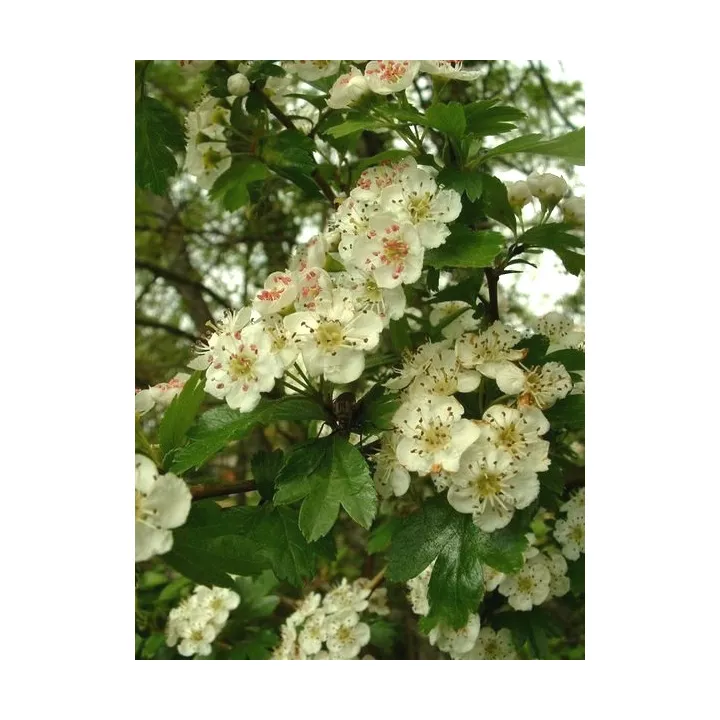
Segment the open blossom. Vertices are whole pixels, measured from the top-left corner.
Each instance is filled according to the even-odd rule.
[[[365,67],[365,77],[369,87],[373,92],[384,95],[398,92],[407,88],[411,85],[420,68],[420,61],[397,60],[381,60],[379,61],[370,61]]]
[[[549,587],[550,589],[549,597],[560,597],[566,594],[570,589],[570,580],[567,576],[568,565],[564,556],[553,547],[549,547],[528,561],[530,563],[541,563],[545,565],[549,571],[551,578]]]
[[[420,395],[434,395],[449,396],[459,392],[470,392],[478,388],[481,378],[479,372],[464,369],[458,362],[455,351],[447,341],[431,344],[435,352],[431,355],[422,372],[415,377],[410,384],[407,391],[409,397]]]
[[[512,395],[519,395],[518,405],[534,405],[541,409],[546,409],[554,405],[557,400],[566,397],[572,388],[572,381],[564,366],[556,362],[551,362],[526,371],[512,365],[508,365],[499,371],[495,379],[498,386],[504,393]]]
[[[501,370],[508,367],[513,368],[513,363],[524,358],[527,353],[526,349],[514,349],[522,337],[519,333],[505,326],[499,321],[495,321],[491,326],[481,333],[467,333],[459,337],[455,345],[459,361],[463,367],[475,369],[486,377],[495,378]]]
[[[156,555],[164,554],[172,548],[173,540],[171,530],[180,526],[186,521],[191,505],[191,493],[184,481],[172,473],[161,475],[151,459],[136,453],[135,458],[135,562],[145,561]]]
[[[527,183],[533,195],[539,199],[544,207],[550,206],[554,207],[564,196],[568,190],[567,184],[563,178],[550,173],[541,174],[535,171],[527,178]]]
[[[327,647],[332,657],[336,659],[351,659],[358,656],[362,647],[370,643],[370,629],[367,624],[360,622],[359,614],[349,610],[334,615],[328,618],[326,626],[327,630]]]
[[[550,353],[560,349],[573,348],[577,348],[584,340],[585,336],[583,330],[576,330],[574,323],[571,319],[556,312],[552,312],[547,314],[538,320],[536,326],[538,333],[546,336],[551,341],[547,352]]]
[[[415,167],[406,169],[395,183],[385,188],[380,194],[380,205],[382,209],[395,214],[402,220],[413,223],[424,248],[435,248],[443,244],[451,231],[446,224],[456,219],[462,210],[460,194],[451,189],[440,189],[431,174],[422,168]]]
[[[316,311],[300,311],[285,317],[285,326],[292,340],[300,348],[308,372],[313,376],[322,375],[331,382],[342,384],[354,381],[362,374],[365,364],[364,352],[374,350],[378,343],[384,322],[376,315],[367,310],[356,311],[349,295],[339,290],[327,291],[326,298],[319,302]]]
[[[487,565],[483,565],[483,577],[485,590],[488,592],[496,589],[506,576],[505,574]]]
[[[298,288],[291,273],[287,272],[273,272],[266,279],[263,290],[257,293],[253,302],[253,309],[262,315],[266,315],[280,312],[293,304],[298,293]]]
[[[461,336],[466,332],[476,330],[479,326],[479,321],[473,317],[472,306],[465,302],[461,301],[448,301],[434,304],[433,308],[429,316],[430,324],[435,327],[448,320],[452,316],[456,316],[453,320],[444,326],[441,331],[443,336],[450,339],[455,339]],[[465,311],[460,313],[461,309]]]
[[[317,305],[318,299],[323,291],[332,289],[333,283],[330,277],[326,271],[318,267],[308,267],[295,273],[295,278],[297,290],[297,298],[295,302],[295,309],[299,311],[304,310],[312,311],[317,309]]]
[[[550,444],[540,438],[550,429],[550,424],[540,410],[533,406],[516,409],[501,405],[492,405],[483,415],[482,437],[489,443],[510,453],[513,458],[536,472],[544,471],[549,468],[548,453]]]
[[[480,629],[480,618],[478,614],[471,614],[466,625],[460,629],[456,629],[446,625],[442,622],[437,624],[430,632],[428,638],[431,645],[436,645],[441,651],[449,653],[454,656],[464,654],[472,649],[478,637]]]
[[[283,321],[283,316],[275,314],[265,316],[256,323],[266,333],[270,340],[270,345],[269,352],[278,357],[283,368],[287,368],[294,363],[299,353],[297,346],[290,340]]]
[[[190,174],[195,176],[201,188],[210,189],[218,177],[230,167],[232,158],[229,150],[224,141],[218,141],[195,143],[191,138],[187,147],[185,166],[185,170]]]
[[[481,76],[481,71],[475,71],[463,70],[463,61],[459,60],[425,60],[421,61],[420,72],[426,72],[432,75],[449,79],[464,81],[473,81]]]
[[[585,225],[585,199],[580,197],[570,197],[561,205],[565,222],[580,225]]]
[[[363,74],[358,68],[353,66],[348,73],[341,75],[335,82],[330,90],[329,96],[327,102],[328,106],[333,109],[342,109],[350,107],[369,91],[367,82]]]
[[[539,483],[536,473],[521,463],[517,463],[511,454],[504,450],[489,446],[485,441],[480,440],[469,447],[461,456],[458,471],[450,477],[451,486],[448,491],[448,503],[460,513],[472,513],[474,524],[484,531],[489,532],[505,527],[511,520],[515,510],[527,507],[539,494]]]
[[[423,375],[436,356],[437,350],[437,343],[425,343],[417,348],[415,352],[406,352],[403,361],[402,367],[397,371],[398,377],[388,380],[384,385],[392,390],[399,390],[408,386],[415,378]]]
[[[328,613],[336,613],[346,611],[361,612],[368,607],[368,603],[367,599],[370,594],[370,590],[366,587],[361,587],[355,584],[349,584],[346,578],[342,578],[341,583],[327,593],[323,600],[322,607]]]
[[[294,249],[294,253],[289,262],[289,266],[292,271],[301,271],[310,268],[321,268],[324,266],[328,245],[326,237],[322,234],[313,236],[305,245],[296,245]]]
[[[298,635],[298,643],[303,651],[309,655],[317,653],[321,650],[322,644],[327,638],[327,628],[326,617],[322,611],[316,611],[306,619]]]
[[[213,360],[213,351],[223,335],[234,335],[238,333],[251,321],[252,313],[251,308],[243,308],[237,311],[226,311],[220,321],[216,324],[208,323],[212,330],[198,345],[195,349],[197,355],[188,365],[191,369],[200,370],[206,370],[211,364]]]
[[[556,522],[553,534],[555,538],[561,545],[563,555],[570,560],[575,560],[579,559],[581,553],[585,553],[585,522],[584,511],[582,514],[578,512]]]
[[[411,155],[394,162],[385,161],[378,165],[370,167],[362,171],[355,187],[350,191],[350,197],[358,202],[373,203],[379,200],[380,195],[383,189],[397,182],[405,171],[419,168]]]
[[[480,429],[473,422],[462,418],[464,410],[461,404],[453,397],[428,396],[413,398],[402,404],[393,417],[393,424],[403,436],[397,447],[398,460],[409,470],[425,474],[442,470],[456,472],[459,466],[460,456],[479,437]]]
[[[167,408],[172,401],[182,390],[186,382],[190,376],[186,373],[178,373],[166,383],[160,383],[143,390],[136,390],[135,401],[135,408],[137,413],[144,414],[157,405],[160,408]]]
[[[410,484],[410,474],[399,462],[397,456],[397,447],[400,437],[397,433],[389,432],[383,434],[381,448],[374,458],[376,465],[375,473],[373,477],[378,494],[385,499],[394,496],[403,496],[407,491]]]
[[[584,517],[585,509],[585,488],[581,488],[578,492],[573,495],[569,500],[562,505],[560,509],[567,514],[568,518],[577,516],[579,515]]]
[[[285,69],[289,72],[297,74],[300,79],[307,81],[312,81],[331,76],[338,72],[340,61],[336,60],[296,60],[284,64]]]
[[[374,277],[369,273],[356,269],[351,269],[346,272],[338,273],[334,278],[337,285],[342,288],[347,289],[351,294],[355,307],[359,310],[367,309],[376,314],[383,320],[384,325],[388,326],[390,319],[399,319],[403,317],[406,305],[406,297],[404,291],[400,286],[393,288],[383,288],[379,287]]]
[[[212,352],[211,364],[207,370],[205,390],[215,397],[225,400],[230,407],[246,413],[252,410],[259,404],[261,393],[268,392],[274,387],[275,379],[281,377],[284,369],[279,356],[271,350],[272,340],[259,324],[251,324],[232,334],[222,334]]]
[[[514,647],[510,630],[505,627],[496,632],[491,628],[486,626],[480,629],[477,639],[473,647],[466,653],[457,656],[453,659],[460,660],[513,660],[518,659],[517,653]]]
[[[508,602],[513,609],[521,611],[528,611],[535,605],[541,604],[549,597],[550,591],[551,573],[544,563],[533,563],[527,562],[518,573],[506,576],[499,586],[499,592],[508,598]]]
[[[354,238],[352,256],[355,266],[371,274],[380,288],[395,288],[402,284],[409,284],[418,280],[422,272],[424,251],[415,228],[408,222],[399,221],[395,216],[389,213],[376,214],[370,221],[366,236]]]

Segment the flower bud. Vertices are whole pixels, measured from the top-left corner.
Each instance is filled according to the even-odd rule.
[[[507,183],[508,202],[517,213],[531,200],[532,194],[527,182],[522,181]]]
[[[564,179],[551,173],[540,174],[534,171],[527,179],[527,183],[533,195],[539,199],[544,207],[554,207],[562,198],[566,194],[568,187]]]
[[[250,89],[250,85],[249,81],[245,75],[241,73],[236,73],[228,78],[227,85],[229,94],[234,96],[241,97],[247,94]]]
[[[565,221],[569,223],[580,225],[584,225],[585,221],[585,199],[580,197],[573,197],[568,199],[563,203],[562,208]]]

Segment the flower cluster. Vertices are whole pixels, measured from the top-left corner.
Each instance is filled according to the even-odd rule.
[[[231,154],[227,144],[227,129],[229,125],[230,111],[219,98],[207,95],[194,110],[188,113],[186,120],[187,145],[185,163],[185,168],[187,172],[197,177],[199,185],[206,189],[211,188],[216,179],[231,166]]]
[[[171,530],[180,526],[186,521],[191,505],[191,493],[184,481],[172,473],[161,475],[152,460],[146,456],[135,454],[135,562],[145,561],[156,555],[164,554],[172,548],[173,538]]]
[[[195,655],[204,656],[211,654],[211,644],[226,624],[230,612],[239,606],[240,598],[238,594],[226,588],[216,587],[196,586],[193,593],[170,612],[166,629],[166,644],[171,647],[179,643],[178,652],[186,658]]]
[[[182,390],[186,382],[190,376],[186,373],[178,373],[166,383],[161,383],[142,390],[136,388],[135,395],[135,412],[142,415],[157,407],[164,410]]]
[[[562,177],[549,173],[541,174],[535,171],[529,175],[526,181],[520,181],[510,182],[506,184],[509,203],[517,215],[521,217],[523,207],[532,201],[533,197],[538,199],[543,212],[551,212],[568,193],[568,185]],[[585,223],[585,199],[573,196],[564,200],[561,205],[565,222],[583,227]]]
[[[370,627],[361,620],[361,613],[365,611],[381,615],[389,614],[386,590],[382,588],[373,589],[369,580],[362,578],[350,584],[344,577],[341,583],[323,596],[319,593],[312,593],[305,597],[300,605],[287,619],[281,630],[281,641],[273,653],[273,659],[284,660],[345,660],[356,659],[364,646],[370,642]],[[362,659],[372,659],[366,655]]]
[[[566,513],[566,517],[557,521],[554,530],[554,537],[561,545],[563,555],[571,560],[579,559],[580,554],[585,552],[585,491],[583,487],[568,501],[560,508]]]

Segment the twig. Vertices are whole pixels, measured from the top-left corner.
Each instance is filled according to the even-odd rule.
[[[248,492],[256,490],[256,484],[252,481],[248,481],[239,483],[229,484],[195,485],[190,487],[193,500],[197,500]]]
[[[569,119],[559,105],[552,92],[542,71],[543,67],[542,63],[540,61],[538,67],[535,67],[532,61],[529,61],[529,65],[532,70],[539,80],[544,93],[552,106],[556,111],[567,127],[571,130],[575,130],[578,128]]]
[[[160,322],[144,318],[136,318],[135,322],[136,326],[153,328],[163,330],[173,335],[187,339],[195,343],[199,338],[190,333],[173,326]]]

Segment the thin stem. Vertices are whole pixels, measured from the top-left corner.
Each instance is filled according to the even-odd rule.
[[[387,570],[387,566],[379,571],[371,580],[369,587],[372,593],[375,589],[382,581],[384,577]]]
[[[250,492],[256,490],[256,484],[252,481],[246,481],[237,483],[229,484],[197,485],[191,486],[190,489],[193,501],[207,498],[218,497],[234,494]]]

